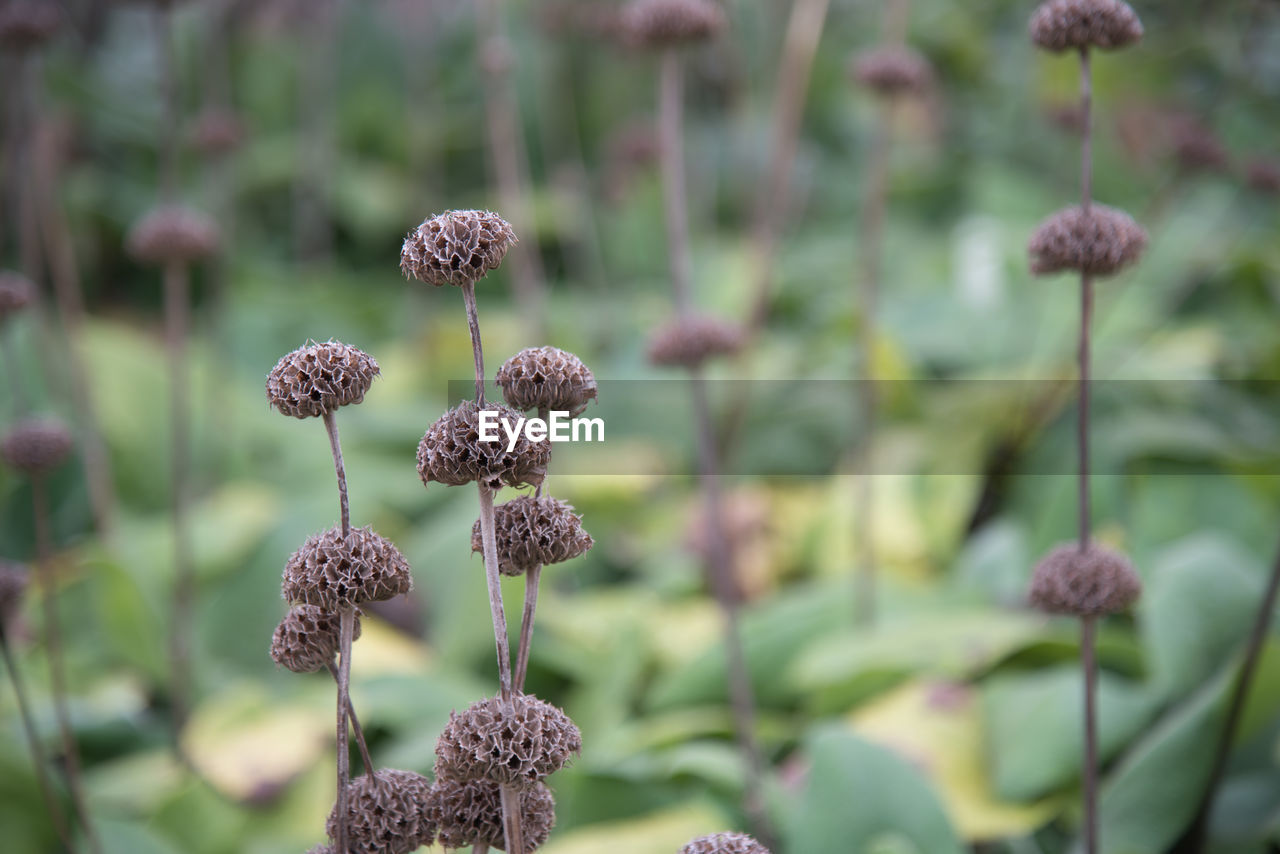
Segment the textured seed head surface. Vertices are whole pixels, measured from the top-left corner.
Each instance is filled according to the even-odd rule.
[[[1118,210],[1094,203],[1087,215],[1077,206],[1058,211],[1041,223],[1031,237],[1028,248],[1032,273],[1040,275],[1072,270],[1099,276],[1111,275],[1137,261],[1146,247],[1147,237],[1145,230],[1126,214]]]
[[[1029,24],[1029,33],[1033,42],[1040,47],[1053,52],[1092,47],[1107,49],[1120,48],[1140,40],[1143,35],[1143,28],[1137,15],[1129,5],[1119,0],[1048,0],[1035,9]]]
[[[1246,178],[1250,187],[1259,192],[1273,195],[1280,194],[1280,162],[1263,159],[1255,159],[1246,166]]]
[[[473,704],[460,714],[451,712],[450,721],[437,741],[435,771],[437,778],[464,782],[483,779],[505,785],[528,786],[556,772],[581,751],[581,737],[578,729],[563,711],[531,695],[514,694],[510,711],[505,710],[501,698],[489,698]]]
[[[919,93],[928,90],[933,78],[931,66],[925,58],[914,50],[901,46],[886,46],[871,49],[860,54],[855,58],[851,71],[854,79],[861,85],[881,95],[888,97]]]
[[[725,26],[726,18],[720,6],[711,0],[631,0],[622,11],[620,25],[625,40],[638,47],[661,49],[709,40],[717,35]]]
[[[270,649],[271,658],[278,664],[296,673],[316,672],[333,662],[340,646],[340,619],[338,614],[313,605],[293,605],[274,631]],[[353,629],[353,640],[359,638],[361,630],[360,621],[357,616]]]
[[[771,854],[768,850],[753,838],[745,834],[728,832],[705,836],[692,840],[681,849],[680,854]]]
[[[29,474],[39,474],[57,467],[71,455],[74,445],[72,435],[61,421],[51,418],[34,418],[18,422],[8,431],[0,442],[0,458],[10,467]]]
[[[378,769],[371,778],[367,773],[352,780],[347,787],[349,841],[351,854],[406,854],[434,842],[437,830],[431,783],[425,777],[412,772],[390,769]],[[336,837],[337,817],[336,805],[326,821],[326,830],[331,838]]]
[[[739,326],[710,315],[692,315],[674,319],[659,327],[650,339],[648,346],[648,357],[655,365],[697,367],[709,358],[733,354],[739,350],[743,342],[743,331]]]
[[[0,47],[13,52],[21,52],[40,47],[56,33],[61,21],[57,6],[51,2],[37,2],[33,0],[11,0],[0,8]]]
[[[191,130],[191,141],[196,150],[207,156],[216,157],[229,153],[239,147],[244,138],[244,126],[236,112],[227,108],[211,107],[202,111],[197,117]]]
[[[26,591],[29,575],[25,565],[0,559],[0,631],[20,609]]]
[[[480,481],[495,490],[504,484],[513,488],[523,485],[536,485],[544,479],[551,452],[549,441],[530,442],[522,429],[512,450],[507,450],[509,440],[503,425],[505,421],[513,430],[523,415],[507,406],[490,402],[485,404],[484,410],[496,413],[490,435],[497,435],[497,441],[482,441],[480,437],[479,408],[474,401],[465,401],[447,412],[428,428],[419,444],[417,456],[418,471],[425,486],[433,481],[446,485],[461,485]]]
[[[220,241],[219,230],[212,220],[195,210],[180,205],[167,205],[151,210],[133,225],[127,237],[126,247],[132,257],[144,264],[162,265],[168,263],[194,263],[207,258],[217,251]]]
[[[586,407],[588,402],[597,398],[597,383],[591,371],[573,354],[554,347],[544,346],[524,349],[509,359],[498,369],[496,379],[508,404],[518,410],[533,410],[566,411],[577,417]]]
[[[1029,601],[1033,606],[1050,613],[1092,617],[1125,611],[1137,600],[1141,592],[1141,582],[1130,561],[1121,553],[1092,542],[1083,552],[1076,543],[1067,543],[1056,548],[1045,556],[1035,567],[1029,593]]]
[[[507,852],[499,785],[489,780],[462,782],[441,778],[435,785],[436,806],[438,810],[438,841],[447,850],[454,850],[479,843]],[[521,823],[524,840],[524,854],[537,850],[549,836],[555,820],[555,803],[551,792],[544,784],[538,783],[519,792]]]
[[[0,322],[24,309],[35,299],[35,287],[28,278],[19,273],[11,271],[0,271]]]
[[[1224,171],[1230,166],[1230,155],[1220,138],[1209,128],[1200,122],[1190,118],[1183,117],[1174,121],[1171,132],[1174,154],[1179,166],[1184,170],[1190,172],[1217,172]]]
[[[580,556],[593,546],[594,540],[581,526],[581,518],[574,513],[571,505],[551,497],[520,496],[495,507],[495,534],[500,573],[509,576],[518,576],[537,566],[560,563]],[[480,520],[473,524],[471,544],[473,552],[483,553]]]
[[[316,417],[335,411],[341,406],[360,403],[381,369],[374,358],[354,347],[332,340],[324,343],[307,345],[282,357],[267,376],[266,393],[270,405],[283,414],[299,418]]]
[[[400,267],[403,275],[437,287],[448,285],[460,286],[477,281],[499,265],[510,247],[518,241],[511,225],[493,212],[474,210],[454,210],[430,217],[407,235],[402,248]]]
[[[394,545],[368,528],[352,528],[345,539],[339,526],[310,537],[289,559],[283,573],[282,595],[288,602],[311,604],[333,612],[340,607],[393,598],[412,589],[412,579],[407,561]]]

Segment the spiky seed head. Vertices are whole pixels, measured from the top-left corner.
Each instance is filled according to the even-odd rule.
[[[1280,194],[1280,163],[1270,160],[1258,158],[1251,161],[1246,168],[1246,180],[1250,187],[1259,192],[1272,195]]]
[[[21,311],[33,302],[35,295],[35,288],[33,284],[25,275],[12,271],[0,271],[0,322]]]
[[[1029,23],[1029,33],[1033,42],[1043,49],[1054,52],[1093,47],[1104,49],[1116,49],[1138,41],[1143,37],[1143,27],[1137,15],[1129,5],[1119,0],[1047,0],[1034,11]]]
[[[512,450],[507,451],[509,441],[502,424],[507,423],[513,429],[522,417],[518,412],[502,404],[486,403],[482,411],[474,401],[465,401],[447,412],[428,428],[419,444],[417,456],[418,471],[425,486],[433,481],[446,485],[461,485],[479,481],[494,490],[504,485],[515,487],[540,484],[545,476],[551,453],[549,441],[531,442],[522,429]],[[494,441],[481,441],[480,411],[493,412],[493,428],[487,435],[499,437]]]
[[[680,854],[771,854],[764,846],[753,838],[745,834],[730,832],[723,832],[697,838],[691,841],[681,849]]]
[[[483,844],[495,849],[507,851],[499,785],[489,779],[464,782],[440,778],[435,785],[435,804],[438,811],[438,842],[447,850],[456,850],[471,845]],[[549,836],[555,820],[555,803],[552,793],[545,784],[537,783],[520,791],[520,817],[524,840],[524,854],[538,850]]]
[[[1184,117],[1174,120],[1171,134],[1174,155],[1180,168],[1187,172],[1223,172],[1230,166],[1230,155],[1219,137],[1209,128],[1195,119]]]
[[[347,787],[348,838],[351,854],[406,854],[434,843],[437,831],[436,810],[430,781],[418,774],[404,770],[378,769],[371,778],[367,773],[352,780]],[[336,837],[337,825],[336,804],[326,821],[326,830],[331,838]]]
[[[648,346],[648,357],[655,365],[697,367],[710,358],[734,354],[742,347],[744,334],[741,327],[716,317],[707,315],[689,315],[672,320],[659,327],[650,340]]]
[[[1141,592],[1141,581],[1129,560],[1121,553],[1095,543],[1082,550],[1077,543],[1068,543],[1057,547],[1046,555],[1035,567],[1029,593],[1029,602],[1037,608],[1050,613],[1092,617],[1125,611],[1137,600]]]
[[[20,53],[42,46],[56,33],[61,23],[61,16],[55,3],[30,0],[11,0],[0,8],[0,48],[16,53]]]
[[[330,611],[367,602],[387,600],[412,590],[412,578],[407,561],[395,546],[368,527],[352,528],[345,538],[339,526],[311,537],[290,557],[283,572],[282,595],[288,602],[311,604]]]
[[[319,671],[334,661],[340,645],[340,618],[338,614],[313,605],[293,605],[274,631],[270,649],[270,657],[278,664],[295,673],[309,673]],[[359,638],[361,631],[360,621],[357,615],[353,629],[353,640]]]
[[[620,20],[620,28],[626,41],[638,47],[657,49],[676,47],[712,39],[725,27],[726,17],[720,6],[711,0],[632,0],[623,9]]]
[[[505,710],[501,698],[490,698],[476,702],[460,714],[452,713],[448,724],[437,740],[435,770],[436,778],[465,782],[484,779],[504,785],[524,787],[539,781],[560,769],[582,750],[580,731],[562,710],[531,695],[514,694],[510,711]]]
[[[1147,233],[1130,216],[1118,210],[1094,203],[1087,215],[1078,205],[1059,211],[1041,223],[1031,237],[1028,247],[1032,273],[1040,275],[1072,270],[1099,276],[1111,275],[1137,261],[1146,247]]]
[[[407,235],[402,248],[400,268],[403,275],[437,287],[448,285],[462,286],[477,281],[499,266],[507,252],[518,240],[510,224],[495,213],[477,210],[455,210],[429,217]]]
[[[28,585],[29,573],[25,565],[10,561],[0,560],[0,633],[20,609]]]
[[[375,359],[355,347],[332,340],[324,343],[306,345],[282,357],[268,375],[266,383],[266,395],[270,405],[283,414],[299,419],[320,416],[336,411],[341,406],[360,403],[381,369]]]
[[[496,545],[500,572],[508,576],[518,576],[537,566],[560,563],[580,556],[593,546],[594,540],[581,526],[581,517],[575,514],[571,505],[551,497],[520,496],[496,507],[495,516]],[[471,544],[473,552],[482,553],[481,525],[478,519],[473,525]]]
[[[593,374],[575,354],[550,346],[523,349],[509,359],[497,370],[496,379],[508,404],[518,410],[533,410],[566,411],[576,417],[585,409],[589,401],[597,399],[597,384]]]
[[[74,445],[72,435],[61,421],[48,417],[21,420],[11,428],[0,442],[0,458],[10,467],[31,475],[44,473],[60,465],[71,455]]]
[[[132,226],[127,237],[126,247],[130,255],[141,263],[155,265],[171,263],[195,263],[211,256],[219,249],[220,233],[214,222],[202,213],[181,205],[165,205],[148,212]]]
[[[235,111],[221,107],[207,107],[196,118],[190,132],[191,142],[196,150],[208,157],[219,157],[233,151],[241,145],[245,134],[244,125]]]
[[[920,53],[903,46],[882,46],[865,51],[856,56],[851,66],[851,75],[857,83],[881,96],[894,97],[925,92],[932,85],[933,75],[931,65]]]

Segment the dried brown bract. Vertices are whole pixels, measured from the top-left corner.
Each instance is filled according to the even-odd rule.
[[[1130,561],[1120,553],[1095,543],[1082,550],[1075,542],[1056,547],[1035,566],[1028,599],[1033,606],[1050,613],[1091,617],[1121,612],[1129,608],[1141,594],[1141,582]]]
[[[1120,48],[1140,40],[1143,35],[1143,28],[1137,15],[1129,5],[1119,0],[1048,0],[1035,9],[1029,24],[1029,33],[1033,42],[1040,47],[1053,52],[1093,47],[1105,49]]]
[[[493,848],[507,851],[499,785],[489,780],[462,782],[441,778],[434,787],[438,811],[438,841],[447,851],[477,844],[486,844]],[[525,854],[537,850],[548,839],[555,820],[555,803],[551,792],[542,782],[520,791],[520,808]]]
[[[497,372],[496,379],[508,404],[518,410],[568,411],[571,416],[578,416],[586,407],[588,402],[597,398],[597,385],[593,373],[572,353],[550,346],[524,349],[506,361]]]
[[[12,0],[0,8],[0,48],[17,53],[40,47],[56,33],[61,23],[61,16],[56,5],[51,2],[32,2],[28,0]]]
[[[375,359],[356,348],[336,341],[307,345],[283,356],[269,374],[266,383],[266,393],[269,403],[281,413],[301,419],[325,415],[345,405],[360,403],[381,369]]]
[[[851,75],[856,82],[878,94],[887,97],[894,97],[925,92],[932,85],[933,76],[931,64],[920,54],[909,48],[901,46],[884,46],[868,50],[855,57],[850,70]]]
[[[8,466],[31,475],[44,473],[63,463],[71,454],[74,446],[73,437],[61,421],[50,418],[35,418],[19,422],[9,430],[0,443],[0,457]]]
[[[427,219],[407,235],[402,248],[400,267],[403,275],[437,287],[448,285],[460,286],[475,282],[499,266],[510,247],[517,243],[517,238],[509,223],[496,214],[487,211],[460,210],[442,213]]]
[[[1230,165],[1230,155],[1220,139],[1212,130],[1196,120],[1188,118],[1181,118],[1174,121],[1171,131],[1173,152],[1180,168],[1188,172],[1224,172]]]
[[[1029,250],[1032,272],[1039,275],[1071,270],[1101,276],[1110,275],[1137,261],[1146,245],[1147,233],[1126,213],[1093,203],[1087,216],[1078,205],[1059,211],[1044,221],[1035,231],[1029,243]]]
[[[1275,161],[1263,159],[1255,159],[1246,166],[1246,180],[1251,188],[1262,193],[1274,195],[1280,194],[1280,164]]]
[[[509,440],[502,426],[504,422],[514,429],[522,415],[503,404],[486,403],[483,410],[495,413],[492,423],[497,426],[488,433],[499,437],[494,441],[481,441],[480,409],[474,401],[465,401],[446,413],[429,427],[419,445],[417,455],[418,471],[425,486],[433,481],[454,486],[480,481],[493,489],[508,486],[536,485],[544,479],[551,452],[549,441],[530,442],[522,429],[512,450],[507,450]]]
[[[657,365],[697,367],[709,358],[734,354],[741,348],[744,336],[741,327],[716,317],[705,315],[689,315],[672,320],[659,327],[650,340],[648,347],[649,360]]]
[[[26,565],[8,561],[0,560],[0,633],[20,609],[28,585],[29,573]]]
[[[288,602],[315,605],[333,612],[340,607],[393,598],[412,589],[412,577],[406,560],[394,545],[368,528],[352,528],[345,538],[340,527],[335,527],[308,539],[289,559],[283,573],[282,594]]]
[[[434,798],[430,781],[418,774],[402,770],[382,769],[376,771],[372,778],[367,774],[353,779],[347,787],[349,845],[351,854],[406,854],[434,842],[437,830]],[[337,817],[336,806],[327,819],[326,830],[331,838],[336,837]]]
[[[771,854],[766,848],[752,837],[741,833],[726,832],[705,836],[692,840],[681,849],[680,854]]]
[[[217,251],[220,241],[219,230],[212,220],[195,210],[180,205],[166,205],[148,212],[131,228],[125,245],[130,254],[141,263],[159,265],[170,263],[194,263],[207,258]]]
[[[11,271],[0,271],[0,322],[21,311],[33,302],[35,298],[35,288],[32,282],[25,276],[19,273]]]
[[[202,111],[196,118],[190,132],[191,143],[196,150],[208,157],[217,157],[230,153],[240,146],[244,139],[245,131],[243,123],[235,112],[227,108],[209,107]]]
[[[663,49],[709,40],[718,34],[726,25],[726,17],[720,6],[710,0],[631,0],[621,13],[620,28],[625,41],[639,47]]]
[[[580,753],[582,744],[579,730],[563,711],[531,695],[514,694],[510,711],[504,710],[501,698],[489,698],[475,703],[460,714],[452,713],[449,723],[437,740],[435,771],[437,778],[463,782],[484,779],[504,785],[527,786],[539,781],[563,767],[573,757]]]
[[[583,530],[580,517],[574,514],[572,505],[550,497],[520,496],[497,507],[495,513],[496,544],[500,573],[509,576],[519,576],[535,566],[560,563],[580,556],[592,547],[595,541]],[[473,553],[483,553],[480,523],[478,519],[473,526],[471,544]]]
[[[270,648],[271,658],[278,664],[295,673],[311,673],[322,669],[333,662],[339,649],[340,637],[340,620],[338,614],[313,605],[303,604],[293,606],[275,629]],[[359,617],[354,621],[353,640],[359,637],[361,630]]]

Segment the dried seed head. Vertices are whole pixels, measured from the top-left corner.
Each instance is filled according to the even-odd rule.
[[[1060,545],[1043,558],[1035,568],[1028,598],[1032,605],[1049,613],[1094,616],[1116,613],[1128,609],[1141,594],[1141,582],[1130,561],[1120,553],[1092,542],[1083,552],[1076,543]]]
[[[1094,203],[1087,215],[1078,205],[1059,211],[1041,223],[1030,239],[1029,250],[1032,273],[1040,275],[1072,270],[1099,276],[1110,275],[1137,261],[1146,245],[1147,235],[1144,229],[1124,212]]]
[[[743,333],[740,327],[716,317],[705,315],[693,315],[674,319],[659,327],[650,340],[648,347],[649,360],[657,365],[696,367],[709,358],[733,354],[739,350],[743,342]]]
[[[521,417],[520,413],[502,404],[486,403],[483,411],[496,413],[489,435],[498,435],[496,441],[481,441],[479,415],[482,410],[472,401],[465,401],[447,412],[429,427],[419,445],[417,455],[418,471],[425,486],[433,481],[454,486],[480,481],[495,490],[504,485],[514,487],[542,483],[551,454],[549,441],[531,442],[521,430],[512,451],[507,450],[509,440],[503,427],[504,422],[514,428]]]
[[[18,53],[39,47],[49,40],[56,32],[61,22],[61,16],[55,4],[50,2],[33,2],[29,0],[12,0],[0,8],[0,46],[6,50]]]
[[[557,771],[581,751],[581,737],[578,729],[563,711],[531,695],[514,694],[510,711],[506,711],[500,698],[490,698],[474,703],[461,714],[451,713],[450,721],[436,742],[436,778],[463,782],[484,779],[504,785],[528,786]]]
[[[1272,195],[1280,194],[1280,162],[1263,159],[1255,159],[1246,166],[1246,178],[1250,187],[1259,192]]]
[[[307,345],[282,357],[266,378],[266,393],[269,404],[283,414],[299,418],[322,416],[335,411],[341,406],[360,403],[381,369],[375,359],[354,347],[332,340],[325,343]]]
[[[918,52],[902,46],[885,46],[871,49],[858,55],[850,67],[851,75],[856,82],[882,96],[893,97],[924,92],[930,87],[933,79],[932,69],[928,61]]]
[[[701,837],[693,840],[682,848],[680,854],[771,854],[764,846],[748,835],[739,833],[726,832]]]
[[[1134,10],[1121,0],[1048,0],[1035,9],[1029,24],[1029,33],[1033,42],[1040,47],[1053,52],[1092,47],[1107,49],[1119,48],[1138,41],[1143,35],[1143,28]]]
[[[448,285],[460,286],[476,282],[500,264],[509,248],[518,241],[509,223],[496,214],[487,211],[469,210],[455,210],[436,215],[427,219],[407,235],[402,248],[400,268],[403,275],[437,287]]]
[[[35,298],[35,287],[28,278],[19,273],[11,271],[0,271],[0,322],[21,311],[29,305]]]
[[[389,599],[412,590],[410,569],[404,557],[392,543],[368,528],[352,528],[344,539],[340,526],[310,537],[289,559],[283,573],[282,595],[288,602],[314,605],[335,612],[339,607]]]
[[[518,410],[533,410],[566,411],[576,417],[586,408],[588,401],[597,399],[597,385],[593,374],[575,355],[554,347],[544,346],[524,349],[506,361],[497,372],[496,379],[508,404]]]
[[[340,618],[338,614],[313,605],[302,604],[293,606],[275,629],[270,648],[271,658],[278,664],[295,673],[308,673],[317,671],[332,663],[340,645]],[[359,638],[361,631],[360,621],[357,615],[353,629],[353,640]]]
[[[8,561],[0,560],[0,633],[20,608],[26,591],[29,575],[27,567],[22,564]]]
[[[519,576],[535,566],[559,563],[578,557],[594,546],[593,538],[581,528],[581,517],[574,514],[573,507],[565,502],[549,497],[520,496],[496,507],[495,518],[496,543],[500,573],[510,576]],[[482,553],[481,525],[478,519],[473,526],[471,544],[473,552]]]
[[[625,41],[639,47],[661,49],[709,40],[717,35],[725,26],[726,18],[720,6],[710,0],[631,0],[621,13],[620,25]]]
[[[499,785],[489,780],[462,782],[441,778],[435,786],[436,803],[439,811],[438,826],[438,841],[447,850],[459,849],[470,845],[483,844],[507,852]],[[520,791],[520,813],[524,842],[524,854],[537,850],[549,836],[555,820],[555,803],[551,792],[542,782]]]
[[[1226,148],[1216,134],[1209,128],[1194,119],[1182,117],[1175,120],[1171,131],[1174,155],[1180,168],[1189,172],[1224,172],[1230,165],[1230,157]]]
[[[437,828],[431,782],[419,774],[402,770],[380,769],[371,778],[367,773],[352,780],[347,788],[349,846],[352,854],[407,854],[425,845],[433,845]],[[331,838],[336,836],[337,820],[336,805],[326,821],[326,830]]]
[[[230,153],[240,146],[244,138],[244,126],[237,114],[228,108],[210,107],[202,111],[195,120],[190,133],[192,144],[196,150],[209,157],[217,157]]]
[[[220,236],[217,226],[206,216],[192,209],[177,205],[168,205],[151,210],[133,225],[127,237],[126,248],[133,257],[141,263],[159,265],[170,263],[194,263],[213,255],[218,249]]]
[[[74,445],[72,436],[62,422],[52,418],[38,418],[20,421],[11,428],[0,443],[0,458],[10,467],[31,475],[44,473],[58,466],[70,456]]]

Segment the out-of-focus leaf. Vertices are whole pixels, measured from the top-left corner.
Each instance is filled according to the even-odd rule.
[[[693,838],[724,829],[723,819],[708,807],[696,804],[679,807],[652,814],[639,819],[590,825],[553,838],[542,850],[546,854],[598,854],[604,850],[614,854],[669,854],[680,849]]]
[[[105,852],[130,852],[130,854],[183,854],[182,850],[172,842],[150,828],[146,822],[99,818],[96,822],[96,829]]]

